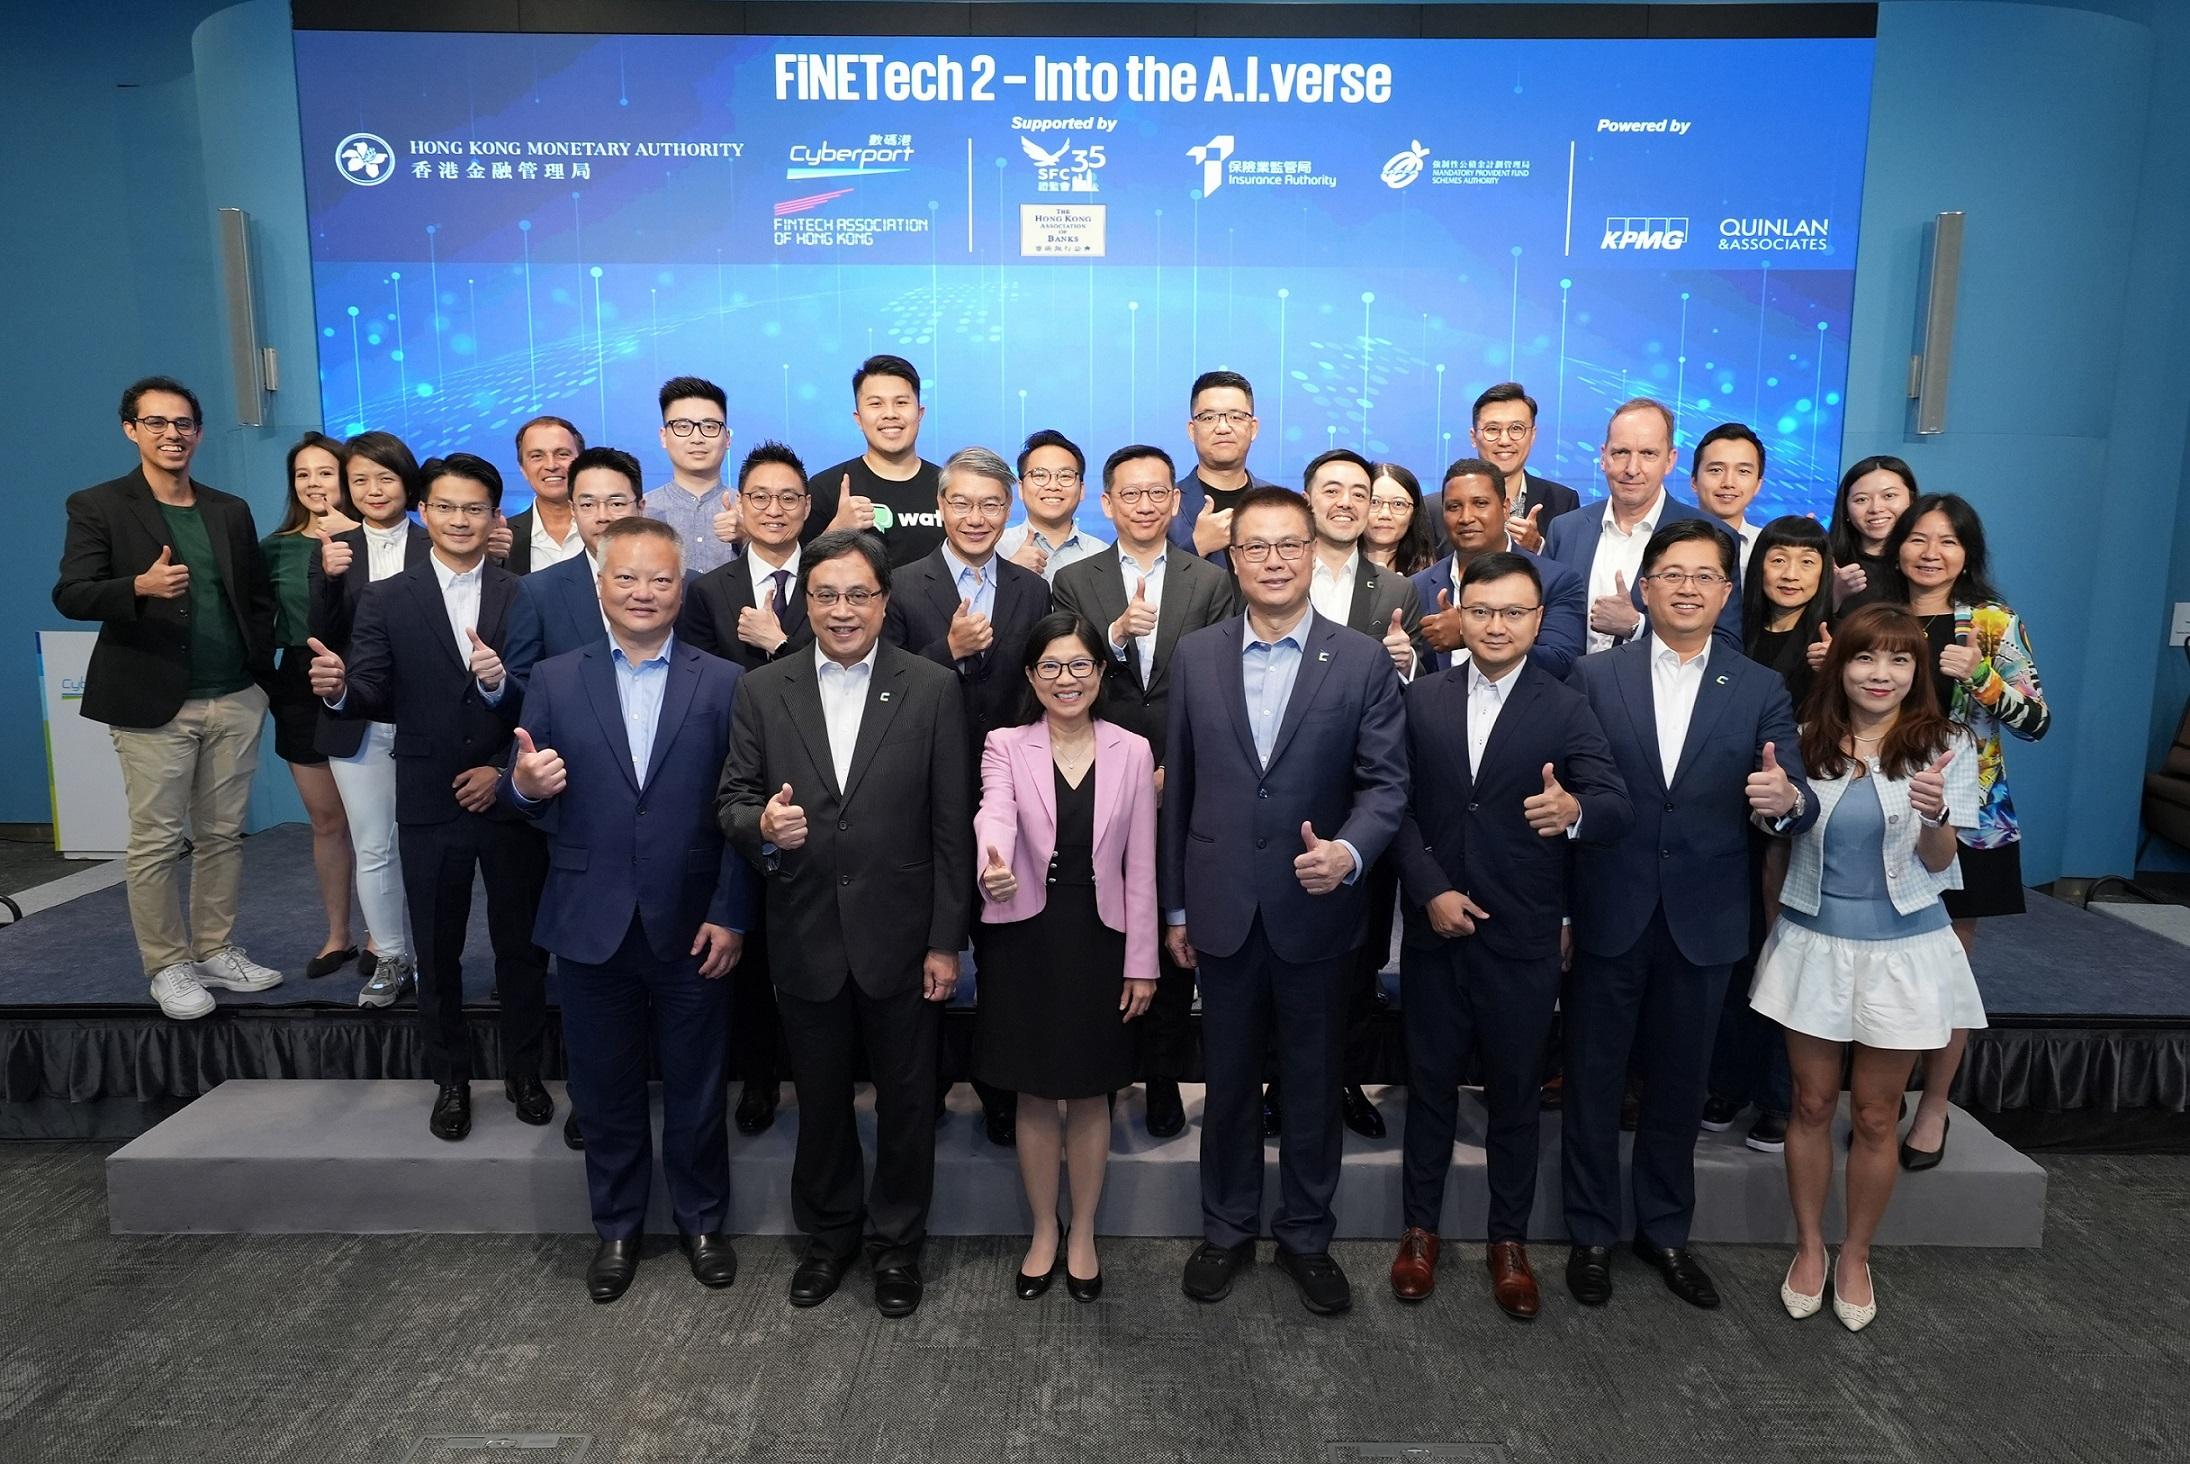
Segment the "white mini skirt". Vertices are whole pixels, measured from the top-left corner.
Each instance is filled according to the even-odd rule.
[[[1974,976],[1959,941],[1949,927],[1895,939],[1861,940],[1823,934],[1783,918],[1777,922],[1760,955],[1750,995],[1752,1008],[1788,1029],[1829,1041],[1858,1043],[1878,1049],[1926,1051],[1945,1046],[1953,1029],[1985,1028],[1986,1017]]]

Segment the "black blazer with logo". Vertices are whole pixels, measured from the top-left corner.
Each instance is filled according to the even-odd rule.
[[[363,527],[332,535],[334,541],[346,544],[354,551],[351,567],[339,576],[326,576],[321,555],[311,555],[308,568],[309,616],[312,635],[337,654],[347,657],[359,599],[370,582],[369,553]],[[356,754],[365,736],[365,722],[323,711],[315,735],[315,748],[322,756],[348,758]],[[430,554],[431,539],[424,527],[407,519],[404,570],[418,566]]]
[[[1143,668],[1136,654],[1111,659],[1103,715],[1149,741],[1160,763],[1166,748],[1173,659],[1180,637],[1241,612],[1237,580],[1225,569],[1188,551],[1167,553],[1154,645],[1154,668]],[[1059,572],[1053,586],[1055,607],[1084,616],[1103,637],[1127,606],[1127,593],[1116,545],[1069,565]]]

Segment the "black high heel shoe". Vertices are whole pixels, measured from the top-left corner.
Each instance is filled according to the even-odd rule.
[[[1083,1279],[1072,1275],[1064,1258],[1070,1232],[1060,1237],[1059,1267],[1064,1271],[1067,1294],[1077,1303],[1091,1303],[1098,1299],[1102,1290],[1102,1277],[1100,1269],[1094,1277]]]
[[[1057,1252],[1051,1268],[1043,1274],[1035,1275],[1014,1271],[1014,1294],[1018,1300],[1027,1301],[1038,1299],[1047,1293],[1058,1274],[1065,1271],[1064,1252],[1065,1236],[1060,1232]]]
[[[1900,1168],[1908,1172],[1921,1172],[1935,1168],[1942,1162],[1951,1125],[1951,1113],[1943,1119],[1940,1145],[1938,1149],[1930,1151],[1915,1149],[1905,1139],[1900,1146],[1899,1155]]]

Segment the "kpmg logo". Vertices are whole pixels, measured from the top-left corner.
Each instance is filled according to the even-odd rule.
[[[394,174],[392,146],[383,138],[370,132],[355,132],[343,138],[336,146],[337,168],[348,181],[361,186],[376,186],[386,182]]]
[[[1409,148],[1393,155],[1383,166],[1379,176],[1386,186],[1394,190],[1404,189],[1421,177],[1430,150],[1418,140],[1414,140]]]
[[[1653,251],[1676,252],[1685,247],[1689,232],[1689,219],[1685,217],[1614,216],[1606,218],[1600,251]]]
[[[1224,182],[1224,164],[1235,152],[1236,138],[1231,134],[1222,134],[1212,138],[1207,144],[1187,149],[1188,156],[1201,166],[1202,182],[1202,193],[1205,198],[1213,194]]]

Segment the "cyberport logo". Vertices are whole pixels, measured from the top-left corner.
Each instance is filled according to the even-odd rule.
[[[1093,194],[1100,191],[1096,174],[1107,165],[1106,148],[1100,143],[1084,148],[1074,148],[1068,135],[1056,149],[1046,148],[1022,134],[1020,140],[1023,152],[1035,165],[1038,191],[1052,193]]]
[[[335,152],[337,169],[349,181],[360,186],[377,186],[386,182],[394,175],[394,154],[392,146],[381,136],[369,132],[355,132],[345,137],[337,144]]]
[[[908,134],[897,134],[903,142],[884,141],[878,136],[865,145],[846,146],[833,144],[826,140],[813,144],[797,144],[789,148],[786,180],[866,176],[909,171],[915,151]]]
[[[1648,251],[1677,252],[1687,244],[1690,220],[1686,217],[1615,216],[1606,218],[1600,251]]]
[[[78,676],[64,676],[61,680],[61,693],[60,700],[64,702],[81,701],[84,695],[85,685],[85,678]]]

